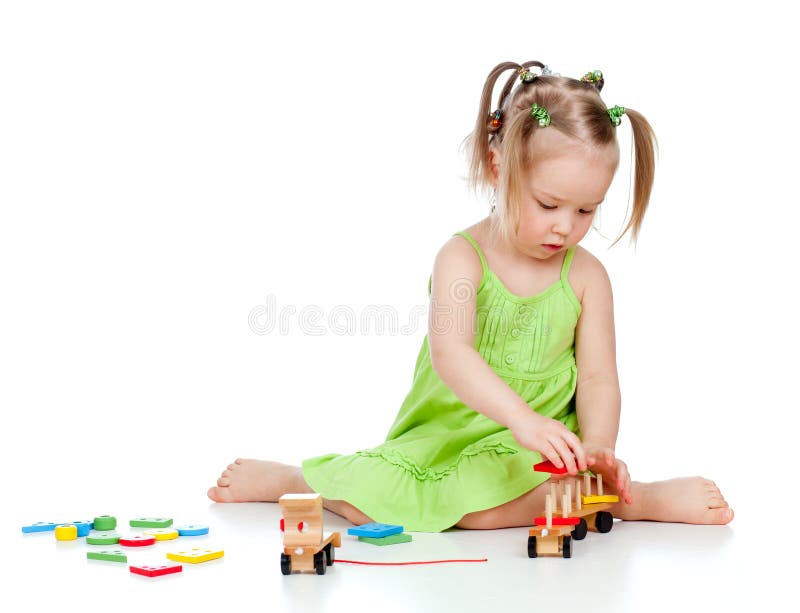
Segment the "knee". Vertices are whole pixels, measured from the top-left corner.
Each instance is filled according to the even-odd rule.
[[[456,525],[457,528],[472,530],[488,530],[500,527],[498,513],[493,509],[481,511],[466,514]]]

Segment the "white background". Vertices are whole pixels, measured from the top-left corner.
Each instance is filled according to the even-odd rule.
[[[527,2],[441,4],[200,2],[27,2],[4,2],[0,11],[0,367],[1,449],[10,535],[30,521],[102,513],[88,503],[162,499],[206,510],[205,490],[237,455],[293,462],[328,452],[348,453],[381,442],[407,392],[426,325],[427,282],[436,252],[449,236],[482,218],[489,208],[465,188],[466,159],[458,147],[475,122],[481,88],[491,67],[503,61],[540,60],[565,76],[602,68],[605,76],[604,100],[643,112],[656,131],[661,149],[652,200],[636,250],[626,238],[609,251],[628,209],[630,130],[624,118],[618,133],[624,160],[599,218],[604,238],[595,232],[582,243],[607,265],[614,289],[623,418],[617,450],[639,481],[700,473],[717,481],[743,523],[794,467],[798,403],[794,389],[798,328],[795,313],[797,199],[797,43],[788,17],[773,3],[569,3],[570,8]],[[250,315],[269,305],[287,318],[285,328],[258,335]],[[396,317],[381,330],[365,316],[373,308]],[[303,323],[300,312],[320,314]]]

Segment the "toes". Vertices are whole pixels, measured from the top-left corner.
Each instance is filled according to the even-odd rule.
[[[726,524],[732,520],[734,514],[732,509],[728,508],[712,508],[707,510],[705,515],[706,523],[713,524]]]
[[[227,476],[223,476],[219,478],[217,482],[218,486],[223,487],[228,487],[230,484],[230,480]]]
[[[225,487],[210,487],[207,493],[208,497],[216,502],[230,502],[232,499],[229,488]]]
[[[239,465],[246,461],[246,460],[241,458],[237,458],[235,461],[235,464]]]
[[[228,471],[232,471],[236,469],[237,465],[238,464],[229,464],[227,468]]]

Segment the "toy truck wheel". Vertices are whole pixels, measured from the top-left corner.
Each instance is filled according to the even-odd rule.
[[[562,550],[563,558],[571,558],[571,538],[572,537],[568,536],[563,537]]]
[[[314,554],[313,558],[314,566],[315,570],[318,575],[324,575],[326,571],[325,553],[324,549]]]
[[[529,536],[528,541],[528,558],[537,558],[536,543],[536,536]]]
[[[586,537],[588,530],[588,525],[585,519],[581,517],[579,524],[577,524],[571,535],[572,539],[577,540],[582,540]]]
[[[291,575],[291,557],[286,554],[281,554],[281,571],[283,575]]]
[[[335,552],[333,544],[330,543],[324,548],[327,566],[333,565],[335,558]]]
[[[605,511],[601,511],[597,513],[595,520],[595,526],[599,533],[606,533],[610,532],[613,527],[613,515],[610,513]]]

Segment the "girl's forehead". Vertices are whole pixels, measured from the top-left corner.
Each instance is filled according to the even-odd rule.
[[[530,189],[541,195],[546,195],[557,200],[582,204],[594,204],[603,200],[615,173],[620,158],[615,142],[605,146],[589,148],[583,147],[559,151],[555,154],[535,156],[524,176],[524,181]]]

